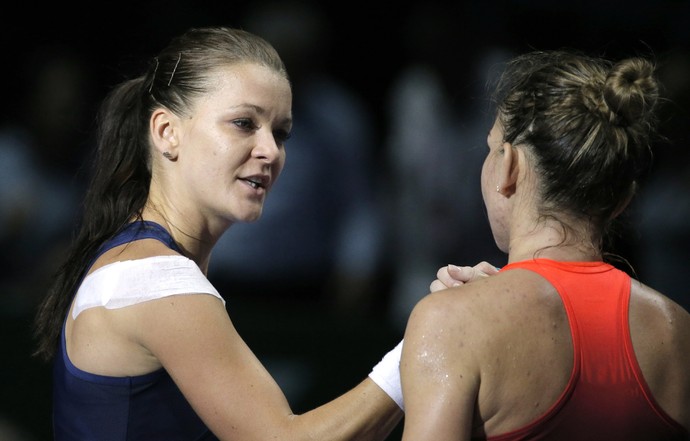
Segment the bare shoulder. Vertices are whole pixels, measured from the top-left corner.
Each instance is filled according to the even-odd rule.
[[[690,313],[671,299],[659,292],[633,279],[631,285],[630,317],[631,327],[638,327],[646,329],[645,334],[649,335],[653,332],[656,336],[656,340],[663,338],[669,343],[679,344],[690,352]]]
[[[690,377],[687,373],[690,368],[690,313],[674,301],[655,290],[635,280],[632,279],[630,309],[630,332],[636,358],[644,377],[656,400],[669,415],[687,428],[690,428]]]
[[[558,397],[567,383],[572,366],[572,346],[567,318],[560,296],[549,282],[534,272],[515,268],[458,287],[434,292],[422,299],[413,309],[405,336],[401,371],[408,378],[413,375],[437,379],[436,383],[443,386],[434,390],[435,395],[446,394],[454,387],[457,392],[452,399],[471,399],[472,403],[464,403],[473,410],[479,405],[474,424],[492,433],[503,433],[525,425],[544,412]],[[412,393],[425,393],[420,386]],[[538,403],[533,406],[524,406],[525,402]]]
[[[485,344],[492,346],[491,342],[496,342],[496,336],[506,336],[515,335],[515,330],[523,331],[522,326],[530,327],[537,320],[553,321],[553,316],[562,316],[562,304],[552,285],[540,276],[530,271],[516,269],[498,274],[456,287],[434,292],[421,299],[412,311],[408,324],[412,329],[429,327],[442,328],[450,333],[459,331],[474,332],[477,338],[486,339]]]
[[[171,277],[170,272],[154,271],[151,266],[135,263],[131,265],[105,267],[118,262],[130,262],[160,256],[180,256],[160,241],[153,239],[144,239],[124,244],[109,250],[99,257],[89,271],[90,276],[81,295],[83,305],[75,318],[70,312],[66,325],[66,337],[69,355],[75,365],[86,371],[103,375],[120,376],[142,375],[160,368],[161,362],[154,353],[153,348],[182,347],[181,343],[167,339],[176,332],[191,332],[201,323],[217,324],[221,327],[227,327],[229,320],[222,300],[202,289],[198,295],[166,295],[156,296],[156,292],[170,292],[177,279]],[[75,310],[78,302],[75,298],[71,311]],[[180,290],[178,294],[188,294]],[[201,284],[196,287],[206,288]]]

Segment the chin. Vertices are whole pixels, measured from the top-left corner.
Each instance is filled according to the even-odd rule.
[[[509,242],[503,238],[494,235],[494,240],[497,247],[500,251],[506,254],[508,254],[509,245],[508,247]]]
[[[264,206],[262,202],[256,201],[242,201],[240,204],[235,201],[230,201],[227,206],[222,208],[222,212],[219,212],[222,216],[229,220],[233,223],[237,222],[244,223],[251,223],[257,221],[262,215]]]
[[[259,210],[254,212],[246,214],[247,215],[238,218],[241,222],[250,223],[254,222],[260,219],[263,210]]]

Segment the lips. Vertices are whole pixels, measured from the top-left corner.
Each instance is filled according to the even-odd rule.
[[[255,175],[251,176],[245,177],[239,179],[249,184],[252,188],[256,189],[263,188],[267,188],[270,182],[270,178],[265,175]]]

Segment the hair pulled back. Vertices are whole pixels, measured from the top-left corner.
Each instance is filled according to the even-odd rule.
[[[636,182],[649,165],[650,153],[649,145],[656,121],[654,112],[659,96],[658,84],[654,76],[654,65],[644,58],[630,58],[617,62],[566,51],[537,51],[516,57],[509,62],[498,83],[495,93],[498,117],[505,134],[505,142],[524,147],[535,161],[535,169],[540,176],[541,215],[555,218],[565,222],[557,213],[562,213],[592,222],[597,242],[602,240],[611,222],[625,206],[634,192]]]
[[[262,38],[242,30],[224,27],[191,28],[173,40],[151,61],[145,73],[138,77],[125,81],[114,88],[103,101],[97,117],[97,144],[92,163],[90,181],[83,205],[82,219],[65,262],[58,271],[48,294],[39,306],[35,328],[38,344],[35,354],[46,360],[54,355],[58,345],[61,327],[76,289],[102,243],[113,236],[125,225],[135,219],[140,219],[148,196],[151,179],[151,148],[149,138],[149,118],[155,108],[162,106],[180,115],[188,113],[195,98],[208,91],[208,78],[214,69],[224,66],[247,62],[263,65],[288,78],[284,64],[274,48]]]

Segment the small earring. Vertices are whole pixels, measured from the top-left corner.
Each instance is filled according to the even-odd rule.
[[[168,151],[166,151],[162,153],[163,156],[169,160],[172,160],[173,158],[172,154]]]
[[[500,187],[498,184],[496,187],[496,192],[500,193]]]

